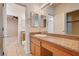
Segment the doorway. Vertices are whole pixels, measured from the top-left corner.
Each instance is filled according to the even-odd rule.
[[[5,37],[4,42],[5,40],[4,45],[4,54],[10,56],[23,55],[25,55],[23,46],[21,46],[19,45],[20,37],[20,33],[22,29],[21,22],[21,20],[25,21],[25,15],[24,17],[25,13],[25,8],[17,4],[11,3],[13,4],[8,4],[10,3],[6,4],[5,5],[6,8],[5,9],[6,13],[5,11],[5,17],[4,22],[5,20],[4,26],[5,24],[4,29],[7,29],[5,30],[4,30],[6,34],[5,33]],[[24,22],[24,24],[25,24],[25,23]],[[24,28],[23,27],[23,29],[24,29]]]
[[[16,16],[7,15],[7,36],[9,37],[13,36],[17,36],[18,38],[18,17]]]
[[[54,20],[52,15],[48,15],[48,22],[47,27],[48,25],[47,29],[48,27],[47,31],[48,29],[48,33],[53,33],[54,31]]]

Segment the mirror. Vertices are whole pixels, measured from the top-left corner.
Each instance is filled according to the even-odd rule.
[[[41,27],[44,27],[45,29],[47,21],[46,20],[46,16],[42,15],[41,16]]]
[[[30,20],[32,20],[31,25],[33,27],[39,27],[40,26],[40,22],[39,15],[34,13],[32,13],[31,17],[32,15],[32,19]]]
[[[47,24],[46,17],[47,16],[37,14],[33,12],[30,14],[31,19],[30,23],[32,27],[41,27],[39,28],[43,27],[41,28],[46,28],[46,22]]]
[[[66,33],[68,34],[75,35],[79,35],[79,10],[75,10],[77,11],[74,11],[67,13],[67,17],[66,28]]]

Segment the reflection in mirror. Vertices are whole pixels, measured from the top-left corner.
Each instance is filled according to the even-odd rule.
[[[46,16],[42,15],[41,16],[41,27],[46,27]]]
[[[72,12],[68,13],[67,14],[67,19],[66,26],[67,24],[66,28],[67,26],[66,33],[68,34],[75,35],[79,35],[79,10],[75,11]]]
[[[30,12],[30,19],[31,31],[34,32],[40,31],[41,32],[46,32],[46,28],[47,24],[46,16],[37,14],[37,13],[32,12],[31,14]]]
[[[31,23],[32,27],[39,27],[40,26],[40,22],[39,15],[37,14],[33,14],[32,17],[32,22]]]
[[[34,22],[33,23],[34,27],[39,27],[39,18],[38,14],[35,14],[34,17]]]

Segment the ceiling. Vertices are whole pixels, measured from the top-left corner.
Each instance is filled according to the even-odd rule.
[[[55,7],[63,3],[17,3],[24,6],[33,5],[39,6],[40,8],[44,8],[48,6],[54,6]]]
[[[47,4],[50,4],[48,3],[20,3],[20,4],[25,6],[32,5],[36,5],[40,7],[41,8],[45,7]]]

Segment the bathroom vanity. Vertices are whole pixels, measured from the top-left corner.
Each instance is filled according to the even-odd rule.
[[[77,36],[64,35],[60,34],[54,34],[46,33],[42,33],[38,32],[40,33],[31,33],[30,36],[30,50],[32,55],[35,56],[79,56],[79,37]]]

